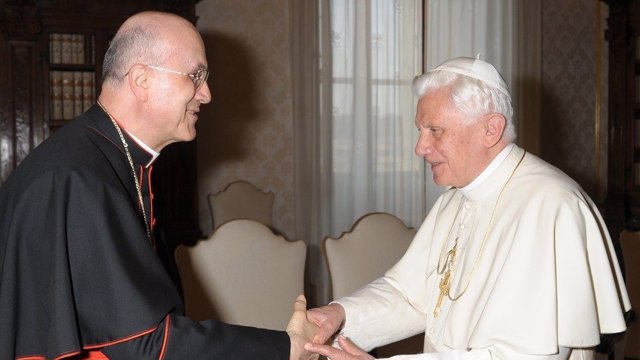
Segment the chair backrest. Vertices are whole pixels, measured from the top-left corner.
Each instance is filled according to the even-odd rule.
[[[268,227],[253,220],[240,219],[227,222],[220,226],[208,239],[199,241],[194,247],[178,246],[175,256],[182,282],[185,301],[185,309],[188,316],[196,320],[215,319],[234,324],[280,330],[284,330],[292,313],[292,305],[296,297],[304,292],[304,271],[306,252],[306,246],[302,240],[290,241],[281,236],[275,235]]]
[[[625,358],[640,358],[640,260],[640,232],[633,232],[625,230],[620,234],[620,243],[625,272],[625,282],[632,308],[635,313],[635,318],[628,325],[628,329],[625,335],[625,345],[624,354]]]
[[[338,238],[326,238],[323,244],[331,278],[333,298],[338,298],[349,294],[379,277],[399,260],[406,251],[416,233],[415,229],[407,227],[399,218],[387,213],[370,213],[360,218],[354,225],[351,231],[343,234]]]
[[[213,222],[213,228],[215,229],[228,221],[236,219],[250,219],[259,222],[268,226],[272,226],[272,213],[274,198],[273,192],[266,192],[259,189],[252,184],[242,180],[231,182],[223,191],[217,193],[208,195],[208,200]]]

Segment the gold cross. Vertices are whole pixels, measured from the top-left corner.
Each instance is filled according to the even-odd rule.
[[[445,296],[449,295],[451,283],[451,271],[453,270],[454,264],[457,248],[457,241],[456,241],[453,248],[447,253],[447,257],[446,268],[445,272],[440,281],[439,286],[440,291],[436,305],[433,314],[434,318],[438,317],[440,313],[440,309]]]

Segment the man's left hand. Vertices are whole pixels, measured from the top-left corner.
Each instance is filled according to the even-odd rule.
[[[349,340],[343,336],[338,336],[338,343],[343,350],[338,349],[328,345],[323,345],[311,343],[305,344],[305,350],[322,355],[332,360],[374,360],[376,359],[358,347]]]

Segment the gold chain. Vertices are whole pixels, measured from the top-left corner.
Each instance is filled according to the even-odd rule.
[[[455,262],[458,249],[458,237],[456,237],[452,249],[448,251],[443,265],[441,266],[440,262],[444,254],[445,248],[455,222],[455,217],[446,240],[444,241],[438,261],[437,270],[438,275],[445,274],[441,279],[439,286],[440,290],[440,294],[434,312],[434,317],[438,316],[443,297],[446,295],[451,301],[456,301],[467,291],[476,268],[480,261],[485,247],[489,232],[493,226],[494,216],[500,199],[505,189],[526,155],[525,151],[499,193],[494,206],[487,229],[484,234],[480,249],[469,275],[467,282],[462,291],[457,296],[451,296],[451,282],[452,284],[451,274],[455,268]],[[462,203],[457,211],[459,213]]]
[[[101,108],[108,116],[112,122],[117,131],[124,148],[130,167],[131,171],[134,181],[137,192],[139,202],[145,225],[146,235],[149,242],[151,243],[153,242],[149,225],[144,207],[143,197],[142,196],[141,187],[136,174],[135,167],[133,163],[132,157],[128,148],[128,145],[119,126],[113,117],[99,101],[96,102]]]

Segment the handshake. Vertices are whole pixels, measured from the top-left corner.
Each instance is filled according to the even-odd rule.
[[[338,336],[338,342],[342,350],[326,344],[338,331],[343,325],[346,317],[344,310],[339,304],[331,304],[318,308],[307,310],[305,296],[299,295],[294,304],[294,311],[286,329],[291,341],[290,360],[317,360],[321,354],[331,360],[370,360],[374,358],[342,336]]]

